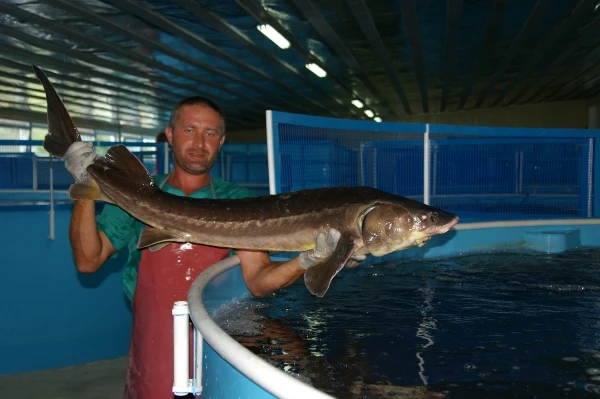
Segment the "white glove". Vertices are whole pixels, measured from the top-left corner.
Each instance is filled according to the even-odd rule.
[[[97,155],[94,150],[92,144],[88,142],[76,141],[70,145],[63,158],[64,164],[67,170],[70,172],[77,182],[83,182],[88,176],[87,167],[96,159]]]
[[[331,255],[334,251],[341,236],[341,234],[338,230],[331,228],[325,236],[325,233],[319,233],[316,240],[316,245],[314,249],[300,253],[298,260],[299,264],[304,268],[307,269],[318,261]]]

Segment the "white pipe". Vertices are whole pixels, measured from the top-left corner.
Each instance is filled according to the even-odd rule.
[[[524,227],[547,226],[558,225],[556,226],[573,225],[593,225],[600,224],[600,218],[596,218],[594,219],[575,219],[541,220],[506,221],[484,222],[464,223],[460,223],[454,226],[451,230],[469,230],[504,227]]]
[[[190,392],[189,365],[189,311],[187,301],[178,301],[174,303],[172,310],[173,318],[173,330],[174,358],[173,393],[177,396],[185,396]]]
[[[424,136],[424,147],[423,154],[424,158],[423,191],[423,203],[429,205],[430,203],[430,135],[429,124],[426,124],[426,130]]]
[[[266,130],[267,148],[268,166],[269,186],[269,190],[270,194],[276,194],[275,169],[274,149],[273,147],[274,143],[273,138],[273,130],[272,111],[267,109],[266,114]]]
[[[202,370],[203,348],[203,339],[201,333],[194,327],[194,371],[195,369],[194,378],[194,383],[195,390],[193,393],[198,396],[202,391]]]
[[[201,332],[204,339],[216,352],[240,372],[277,398],[294,399],[333,399],[332,397],[304,383],[281,370],[274,367],[255,355],[232,338],[220,328],[207,313],[202,300],[202,293],[207,284],[219,274],[239,264],[238,256],[232,256],[216,263],[198,276],[194,281],[188,293],[188,301],[190,308],[190,315],[196,328]]]

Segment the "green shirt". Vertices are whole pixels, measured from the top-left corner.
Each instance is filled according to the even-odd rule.
[[[106,204],[97,219],[97,227],[106,234],[116,251],[114,258],[122,249],[127,248],[128,254],[128,260],[122,276],[122,284],[125,293],[131,302],[135,291],[138,269],[141,256],[141,251],[137,249],[137,241],[142,230],[146,227],[144,223],[134,218],[117,206],[110,204]],[[252,196],[251,190],[217,178],[212,178],[216,198],[224,198],[237,199]],[[194,198],[212,198],[212,186],[208,185],[188,195]],[[162,187],[163,191],[180,196],[186,196],[182,191],[165,182]],[[159,186],[168,176],[163,174],[152,177]]]

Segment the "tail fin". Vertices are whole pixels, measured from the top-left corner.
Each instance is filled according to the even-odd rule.
[[[48,133],[45,137],[43,145],[46,150],[53,155],[62,158],[71,144],[76,141],[81,141],[80,135],[63,102],[44,72],[36,66],[32,65],[33,71],[42,84],[46,94],[47,106]]]
[[[125,192],[134,192],[138,194],[146,193],[150,194],[156,190],[161,191],[154,183],[150,174],[141,161],[136,157],[123,145],[117,145],[110,148],[103,158],[97,158],[87,169],[98,187],[94,187],[95,184],[78,183],[72,186],[69,190],[69,194],[72,199],[95,199],[117,204],[127,211],[126,204],[121,204],[119,200],[115,200],[115,195],[120,195]]]

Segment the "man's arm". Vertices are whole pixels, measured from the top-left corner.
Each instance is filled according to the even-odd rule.
[[[116,250],[103,232],[99,231],[96,224],[94,200],[75,200],[73,208],[69,230],[69,236],[75,264],[79,272],[90,273],[95,272]],[[88,142],[76,141],[70,145],[63,158],[65,167],[79,184],[90,177],[86,169],[97,157],[92,145]]]
[[[279,289],[291,285],[304,275],[305,270],[298,262],[297,257],[285,262],[278,262],[272,261],[267,252],[241,250],[237,250],[236,253],[239,258],[244,279],[247,287],[253,295],[260,296],[266,295]]]
[[[74,203],[69,230],[69,234],[75,265],[80,272],[87,273],[95,272],[107,259],[115,253],[115,249],[104,232],[98,230],[95,217],[95,206],[93,200],[76,200]]]
[[[292,284],[300,278],[308,268],[321,260],[330,256],[335,250],[341,235],[339,231],[335,229],[331,229],[326,233],[319,233],[317,236],[314,249],[302,252],[296,257],[288,261],[282,262],[273,262],[267,253],[256,251],[238,251],[237,254],[240,260],[242,271],[247,287],[254,295],[259,296],[265,295]]]

